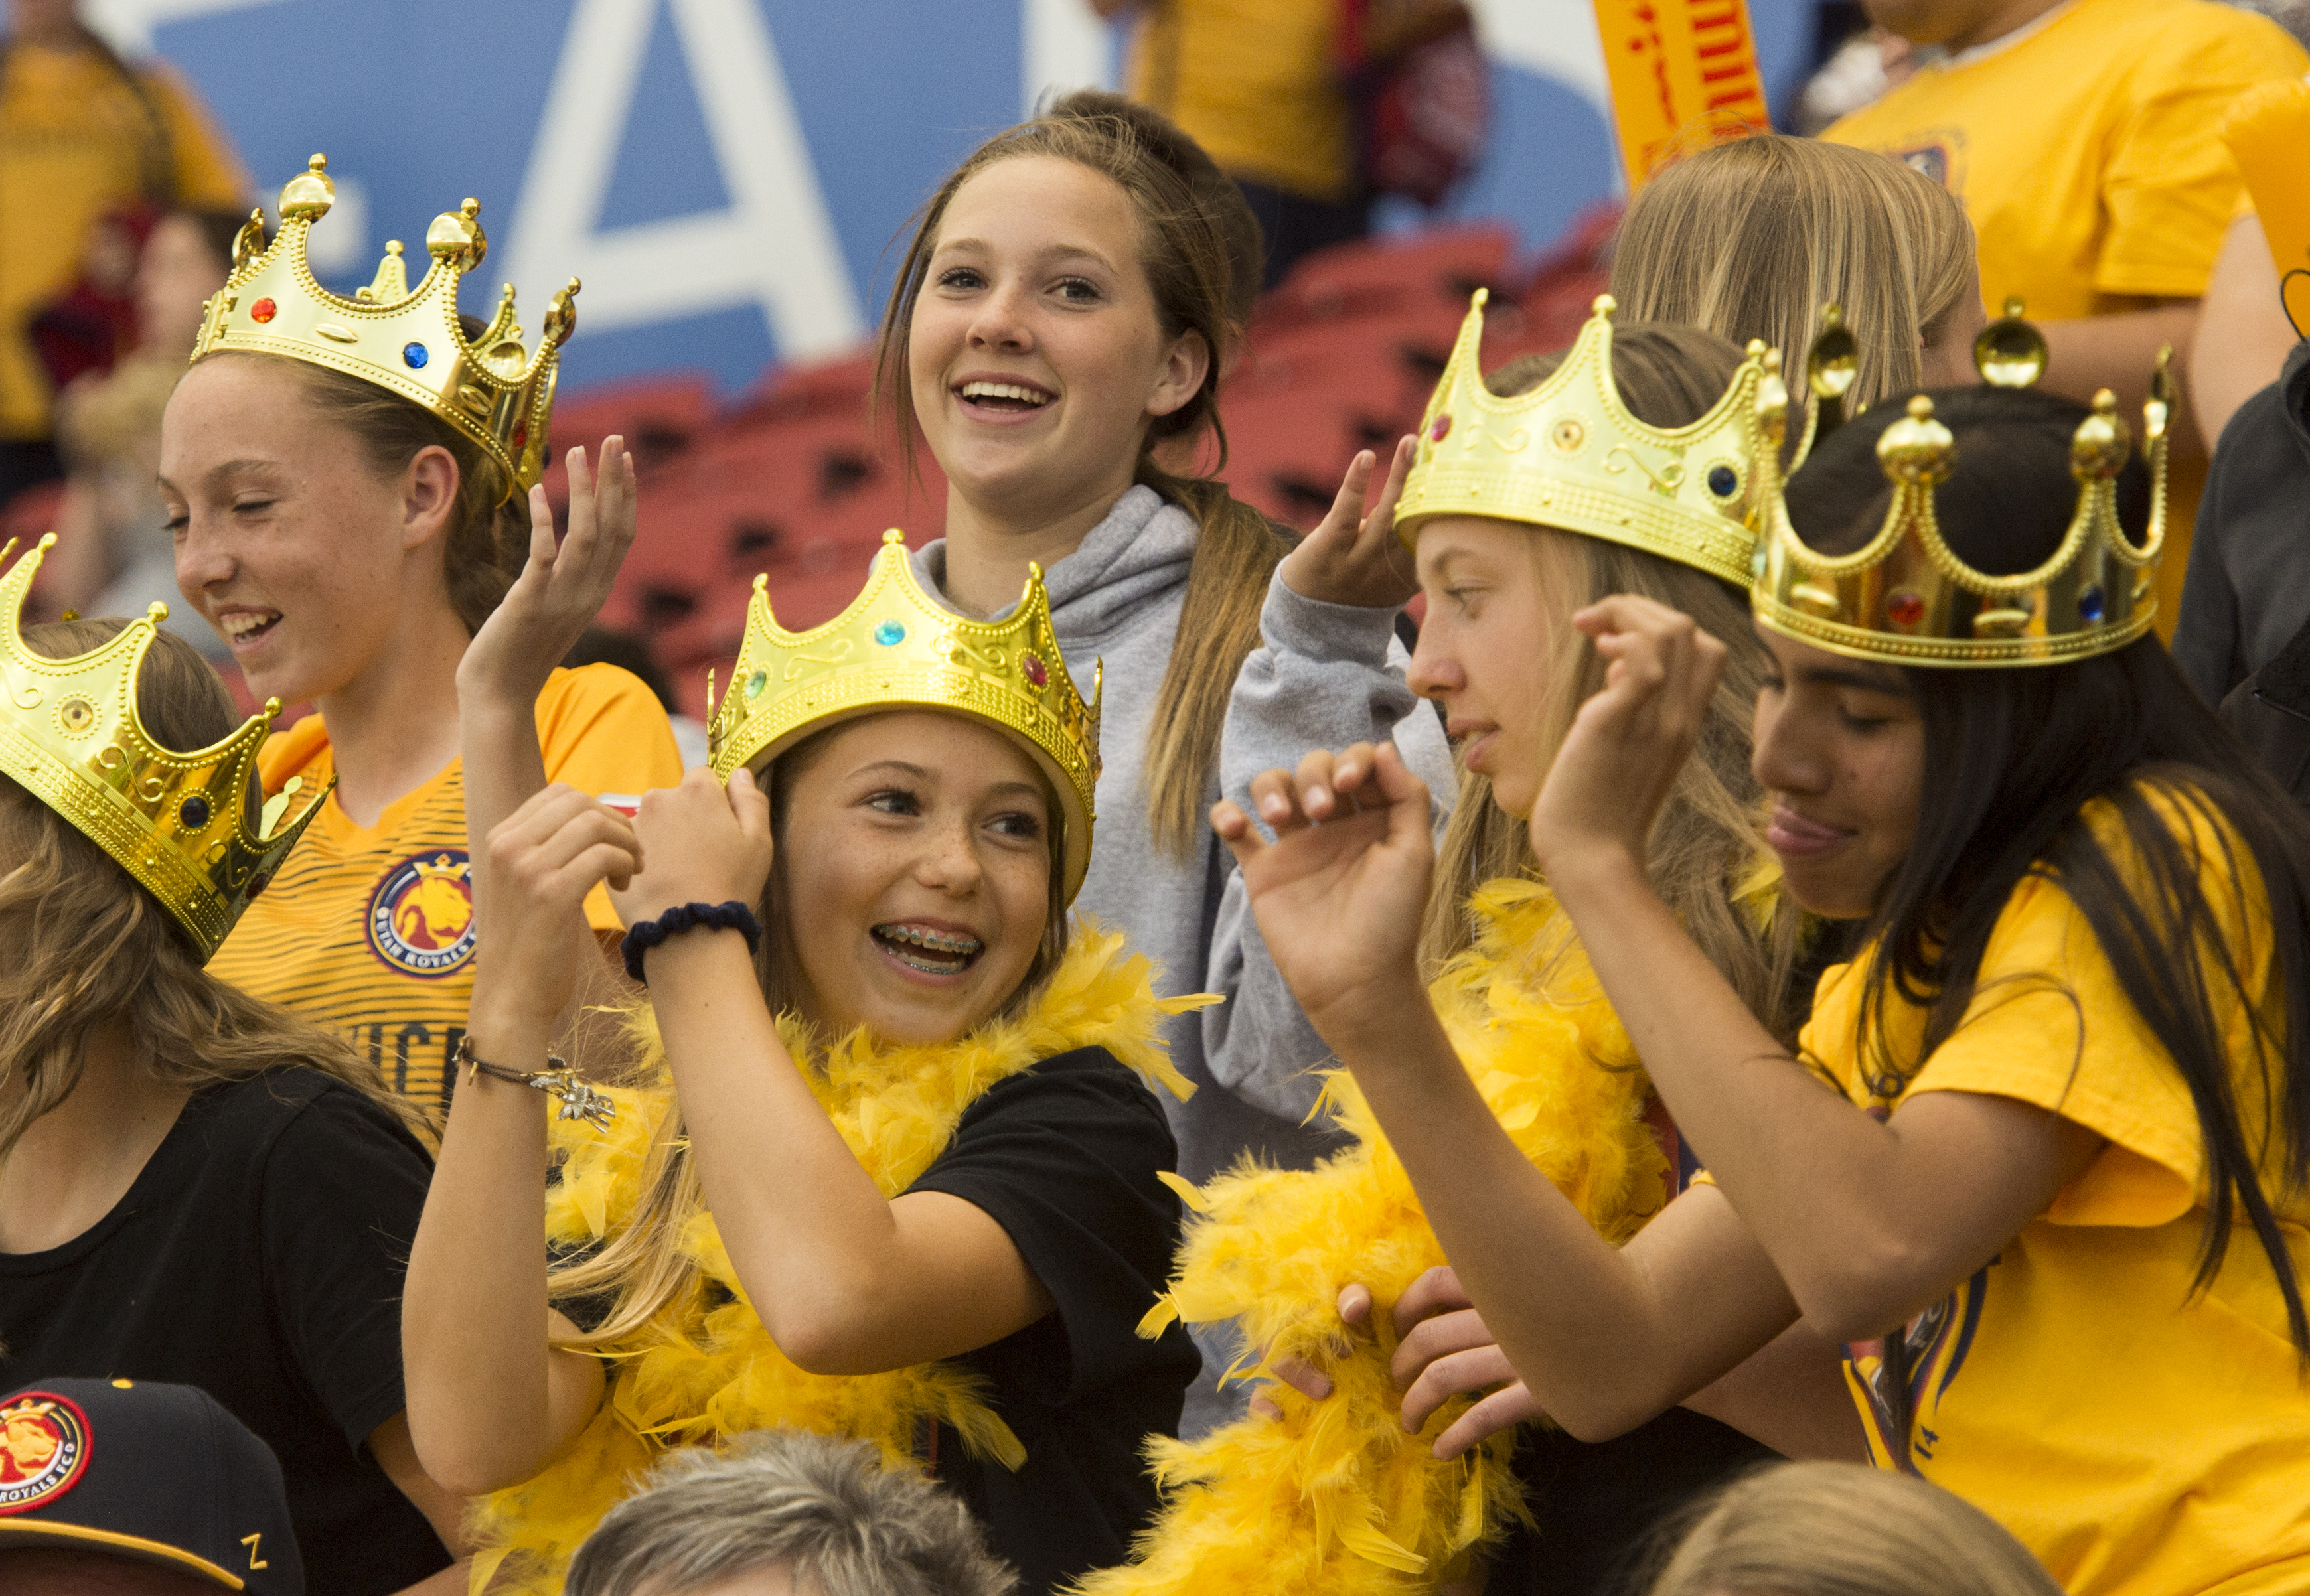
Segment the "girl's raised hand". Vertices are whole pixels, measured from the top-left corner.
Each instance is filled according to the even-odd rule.
[[[1681,612],[1645,598],[1615,594],[1576,612],[1571,620],[1609,663],[1604,687],[1583,704],[1541,788],[1530,820],[1531,842],[1542,874],[1554,880],[1589,861],[1611,856],[1643,866],[1650,828],[1698,738],[1726,658],[1725,647]]]
[[[644,793],[634,825],[638,837],[647,849],[651,864],[628,884],[612,882],[612,902],[628,925],[656,918],[675,906],[693,902],[714,904],[734,900],[751,906],[760,901],[773,863],[773,845],[769,800],[747,770],[734,773],[725,789],[708,768],[692,769],[678,786]]]
[[[1405,1001],[1426,1003],[1416,967],[1416,946],[1432,875],[1429,794],[1425,785],[1407,770],[1393,743],[1359,743],[1340,753],[1311,751],[1295,772],[1271,770],[1255,779],[1250,793],[1260,820],[1276,833],[1274,843],[1263,842],[1244,810],[1229,801],[1214,806],[1211,823],[1243,870],[1249,901],[1272,956],[1310,1020],[1333,1045]]]
[[[643,848],[626,818],[575,789],[557,784],[540,790],[487,834],[487,869],[475,900],[479,940],[489,950],[484,976],[477,980],[474,1008],[497,1019],[525,1019],[549,1026],[572,999],[586,943],[570,933],[588,892],[602,880],[621,888],[642,868]]]
[[[1368,608],[1399,609],[1418,592],[1412,558],[1394,534],[1394,511],[1415,452],[1416,438],[1406,436],[1396,444],[1385,481],[1375,486],[1376,458],[1370,451],[1360,452],[1350,464],[1332,509],[1282,561],[1281,570],[1287,586],[1301,596],[1324,602]]]
[[[583,447],[571,448],[565,456],[570,491],[568,533],[557,542],[551,512],[542,483],[530,490],[531,540],[526,563],[503,600],[477,632],[458,669],[460,688],[483,687],[532,703],[550,675],[574,646],[604,603],[635,533],[635,476],[632,457],[619,437],[611,436],[602,445],[599,479],[590,470]]]

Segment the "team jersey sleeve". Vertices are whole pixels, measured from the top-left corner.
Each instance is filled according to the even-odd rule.
[[[358,1451],[375,1428],[405,1407],[399,1322],[404,1275],[431,1172],[430,1159],[388,1111],[352,1089],[331,1087],[320,1090],[271,1145],[262,1173],[261,1201],[269,1293],[291,1360],[348,1445]]]
[[[600,663],[555,672],[539,700],[538,731],[547,778],[604,799],[632,798],[652,788],[678,785],[684,771],[665,709],[639,679],[615,666]],[[604,888],[597,886],[586,899],[587,919],[595,931],[616,932],[623,928]]]
[[[2204,1198],[2205,1162],[2197,1111],[2187,1081],[2125,991],[2083,912],[2057,881],[2030,877],[2017,889],[1988,941],[1973,1001],[1962,1022],[1915,1073],[1904,1102],[1924,1091],[1958,1090],[2006,1097],[2043,1107],[2102,1135],[2109,1146],[2061,1195],[2045,1217],[2059,1224],[2147,1227],[2177,1220]],[[2197,851],[2202,884],[2218,927],[2245,978],[2248,1002],[2267,1005],[2271,996],[2267,912],[2244,906],[2261,893],[2246,855],[2243,895],[2229,872],[2244,845],[2194,819],[2183,839]],[[2241,1107],[2253,1103],[2254,1019],[2249,1009],[2215,983],[2214,1011],[2224,1024]],[[2094,821],[2123,873],[2132,873],[2113,813]],[[2210,946],[2201,956],[2214,968],[2219,958]]]
[[[2228,228],[2243,212],[2243,182],[2219,132],[2224,113],[2244,90],[2262,82],[2304,75],[2310,59],[2277,24],[2252,13],[2224,9],[2197,24],[2204,30],[2194,41],[2182,40],[2141,67],[2140,91],[2116,130],[2103,178],[2102,197],[2108,221],[2094,271],[2094,287],[2103,293],[2188,298],[2203,294]]]

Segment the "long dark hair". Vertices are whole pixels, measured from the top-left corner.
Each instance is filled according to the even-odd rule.
[[[2310,820],[2190,688],[2154,635],[2078,663],[1989,670],[1903,669],[1924,726],[1924,773],[1915,837],[1862,934],[1877,939],[1863,1002],[1863,1061],[1884,1096],[1958,1028],[1976,995],[1984,949],[2012,892],[2029,877],[2056,881],[2082,914],[2124,993],[2186,1082],[2199,1121],[2209,1184],[2208,1212],[2193,1290],[2208,1288],[2221,1268],[2241,1211],[2278,1278],[2296,1348],[2310,1368],[2310,1320],[2271,1198],[2300,1193],[2310,1172]],[[1936,412],[1957,437],[1958,468],[1937,499],[1941,534],[1957,556],[1987,575],[2017,574],[2050,556],[2076,507],[2068,445],[2085,408],[2051,395],[1980,388],[1935,394]],[[1827,439],[1789,486],[1790,512],[1801,536],[1824,553],[1858,549],[1881,523],[1890,493],[1873,455],[1877,435],[1905,412],[1903,403],[1883,403]],[[2285,1018],[2274,1028],[2250,995],[2250,954],[2223,927],[2249,923],[2265,903]],[[1925,1033],[1913,1060],[1896,1060],[1883,1043],[1882,1014],[1894,996],[1926,1008]],[[2146,525],[2147,481],[2138,459],[2120,483],[2120,515],[2137,541]],[[2235,1060],[2217,1013],[2233,1006],[2251,1020],[2254,1059]],[[2122,841],[2106,844],[2083,811],[2097,800]]]
[[[1135,480],[1194,516],[1199,529],[1175,642],[1150,722],[1145,753],[1145,800],[1151,830],[1159,846],[1177,859],[1192,859],[1216,783],[1220,736],[1234,681],[1244,660],[1260,642],[1259,616],[1270,577],[1291,544],[1284,532],[1212,476],[1177,477],[1158,464],[1153,451],[1164,439],[1210,434],[1217,442],[1217,472],[1226,466],[1226,438],[1216,400],[1223,357],[1242,331],[1234,314],[1242,245],[1225,208],[1204,203],[1196,186],[1210,160],[1187,134],[1142,109],[1122,114],[1070,102],[988,139],[949,176],[918,214],[884,315],[877,345],[874,403],[890,409],[905,463],[911,471],[916,428],[909,379],[911,324],[947,205],[966,180],[1002,160],[1045,155],[1070,160],[1112,178],[1130,199],[1142,224],[1142,257],[1165,338],[1197,333],[1211,356],[1203,383],[1186,403],[1151,423],[1135,466]]]

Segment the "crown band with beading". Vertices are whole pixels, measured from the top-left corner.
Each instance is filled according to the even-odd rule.
[[[901,531],[887,530],[864,587],[840,616],[801,633],[788,632],[777,623],[763,576],[755,578],[743,644],[727,690],[708,709],[708,742],[713,770],[725,782],[739,768],[760,768],[814,731],[863,715],[917,707],[967,715],[1010,734],[1029,752],[1050,782],[1064,813],[1064,897],[1071,902],[1087,869],[1095,814],[1101,672],[1096,665],[1090,704],[1079,695],[1057,646],[1040,567],[1032,563],[1020,603],[1007,620],[987,623],[956,616],[916,582]]]

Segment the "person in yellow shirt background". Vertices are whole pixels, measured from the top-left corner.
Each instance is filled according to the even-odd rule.
[[[1134,17],[1127,82],[1130,97],[1161,112],[1188,133],[1236,183],[1259,221],[1266,249],[1262,287],[1273,288],[1297,260],[1316,248],[1362,238],[1369,231],[1371,204],[1355,161],[1351,108],[1338,66],[1339,0],[1090,0],[1101,18]]]
[[[74,278],[90,230],[104,214],[137,201],[161,211],[184,206],[230,210],[247,205],[248,184],[236,156],[185,82],[161,66],[127,64],[82,22],[74,0],[8,0],[9,33],[0,39],[0,507],[22,490],[61,474],[53,446],[50,386],[27,338],[28,319]]]
[[[2252,85],[2310,72],[2310,56],[2273,21],[2212,0],[1863,0],[1871,21],[1935,54],[1881,99],[1831,125],[1822,137],[1891,154],[1941,182],[1963,200],[1976,230],[1984,299],[1993,315],[2008,297],[2020,297],[2051,351],[2044,386],[2083,402],[2106,386],[2128,411],[2139,406],[2158,347],[2173,344],[2176,376],[2185,370],[2201,305],[2227,231],[2243,209],[2243,184],[2219,133],[2224,110]],[[2169,633],[2186,563],[2187,533],[2206,468],[2194,426],[2182,428],[2175,459],[2175,514],[2160,576],[2159,629]]]
[[[315,713],[270,739],[260,759],[270,801],[336,781],[333,795],[209,966],[215,976],[353,1036],[394,1087],[438,1121],[448,1106],[448,1064],[464,1033],[479,938],[464,801],[456,673],[474,632],[503,599],[525,556],[551,559],[555,527],[539,481],[560,343],[574,324],[569,290],[555,296],[535,351],[464,317],[464,341],[481,341],[487,364],[442,337],[442,316],[454,313],[458,270],[478,267],[487,249],[474,212],[445,212],[426,235],[447,288],[411,293],[396,242],[368,291],[385,316],[311,291],[303,239],[334,196],[323,160],[282,190],[282,233],[263,255],[247,255],[216,299],[162,419],[159,486],[174,538],[176,585],[227,641],[254,697],[314,705]],[[665,712],[642,681],[599,663],[554,673],[534,706],[547,777],[612,802],[680,782],[682,768]],[[583,450],[570,451],[570,526],[597,522],[613,563],[633,537],[633,464],[619,438],[603,443],[598,483]],[[596,936],[623,930],[604,893],[594,893],[586,917]]]

